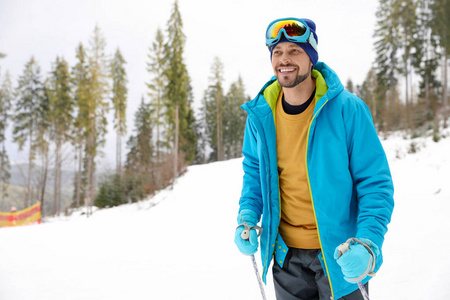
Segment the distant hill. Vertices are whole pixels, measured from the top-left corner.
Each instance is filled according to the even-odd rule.
[[[9,211],[11,206],[15,206],[19,210],[24,208],[24,200],[28,178],[28,164],[16,164],[11,166],[10,172],[11,176],[7,192],[8,192],[8,196],[4,199],[0,199],[0,211]],[[70,203],[73,193],[74,171],[62,170],[62,177],[61,181],[62,197],[64,202],[69,201]],[[47,208],[53,204],[54,173],[54,169],[48,169],[45,199]],[[32,186],[34,190],[39,184],[41,176],[39,168],[37,166],[32,173]],[[65,207],[65,203],[62,203],[61,208]]]
[[[10,174],[11,172],[10,184],[25,187],[27,184],[28,168],[28,164],[25,163],[21,164],[15,164],[11,166]],[[73,186],[74,171],[68,170],[62,170],[62,183],[63,189],[69,186]],[[51,168],[49,168],[47,176],[47,186],[53,186],[54,180],[54,170]],[[35,167],[33,173],[33,180],[36,181],[38,180],[40,173],[39,167]]]
[[[4,199],[0,199],[0,211],[6,212],[9,211],[12,206],[14,206],[19,209],[23,209],[23,200],[26,190],[25,188],[19,186],[11,185],[11,183],[8,187],[7,191],[8,193],[8,197]]]
[[[0,199],[0,211],[10,211],[11,206],[15,206],[19,210],[24,208],[24,200],[27,186],[28,164],[24,163],[12,165],[10,172],[11,176],[8,189],[8,197],[4,199]],[[74,189],[74,185],[75,171],[66,169],[61,171],[61,187],[62,199],[61,208],[63,211],[65,207],[71,203]],[[54,177],[54,168],[49,168],[47,175],[45,199],[46,212],[53,207]],[[32,186],[34,190],[39,186],[41,176],[39,167],[37,165],[32,172]],[[97,182],[101,182],[105,175],[109,173],[108,171],[97,172]],[[35,198],[32,203],[36,202],[37,197],[33,197]]]

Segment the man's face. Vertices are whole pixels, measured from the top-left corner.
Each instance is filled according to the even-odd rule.
[[[296,86],[310,76],[312,64],[308,55],[301,47],[294,43],[288,42],[282,42],[275,46],[272,52],[272,66],[276,77],[281,86],[287,88],[291,88]]]

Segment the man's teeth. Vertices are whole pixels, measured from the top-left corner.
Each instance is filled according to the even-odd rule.
[[[296,69],[293,68],[289,69],[280,69],[281,74],[282,73],[287,72],[291,72],[295,70]]]

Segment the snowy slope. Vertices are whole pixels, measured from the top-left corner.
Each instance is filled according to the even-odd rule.
[[[233,241],[242,177],[241,158],[229,161],[190,167],[185,175],[178,179],[173,189],[162,191],[151,199],[140,203],[96,211],[91,218],[75,215],[71,217],[55,219],[39,226],[0,229],[0,300],[127,299],[261,299],[250,259],[238,252]],[[390,162],[395,185],[396,206],[384,247],[385,263],[370,285],[371,299],[446,299],[450,297],[450,288],[448,284],[450,261],[450,224],[448,217],[450,210],[450,137],[436,144],[427,139],[416,140],[420,152],[413,154],[406,153],[411,141],[405,140],[399,135],[383,141]],[[270,272],[266,292],[268,299],[275,299]]]

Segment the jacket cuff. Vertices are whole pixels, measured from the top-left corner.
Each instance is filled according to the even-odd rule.
[[[249,209],[242,209],[239,213],[237,219],[238,225],[240,224],[247,223],[252,226],[254,226],[258,223],[258,219],[259,219],[256,213],[253,211]]]

